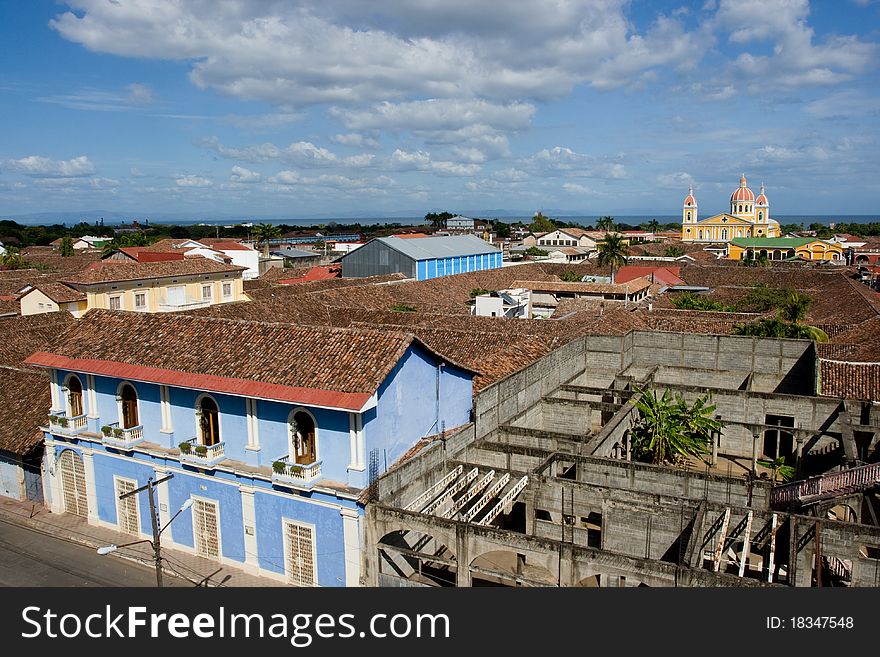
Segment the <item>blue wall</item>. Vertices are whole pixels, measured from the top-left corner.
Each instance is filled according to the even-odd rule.
[[[502,267],[502,253],[498,251],[494,253],[465,256],[459,256],[417,261],[417,280],[424,280],[456,274],[493,269]]]
[[[392,464],[423,436],[440,432],[441,425],[450,429],[469,422],[472,403],[472,386],[471,375],[452,365],[446,364],[440,370],[440,394],[438,419],[437,388],[438,359],[418,346],[411,346],[380,388],[377,407],[364,414],[364,438],[367,464],[371,450],[378,449],[382,466]]]

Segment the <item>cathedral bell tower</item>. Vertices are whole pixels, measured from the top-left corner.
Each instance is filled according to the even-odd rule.
[[[697,201],[694,195],[692,186],[689,186],[688,194],[684,200],[683,204],[682,225],[682,241],[688,241],[696,239],[696,230],[695,226],[697,221],[698,209]]]

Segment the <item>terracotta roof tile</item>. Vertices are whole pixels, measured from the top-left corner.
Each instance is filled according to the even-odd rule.
[[[65,277],[61,282],[82,285],[179,276],[206,274],[235,273],[244,271],[246,267],[224,264],[207,258],[200,257],[182,260],[141,263],[103,260],[98,267],[81,272],[77,275]]]
[[[46,282],[33,285],[32,288],[41,292],[50,299],[57,303],[64,303],[68,302],[81,301],[87,299],[86,294],[61,283]],[[22,295],[30,293],[30,290]]]
[[[27,455],[42,444],[43,436],[39,428],[45,421],[51,405],[49,379],[45,373],[29,368],[19,368],[0,366],[0,449],[21,456]]]
[[[125,366],[133,366],[141,379],[165,383],[169,372],[183,376],[176,386],[198,379],[208,389],[246,395],[242,383],[257,382],[264,386],[263,395],[277,398],[272,386],[337,393],[373,394],[414,340],[411,334],[259,322],[204,318],[180,314],[150,314],[92,310],[79,320],[54,344],[50,354],[32,356],[27,363],[55,366],[52,358],[77,359],[72,365],[97,373],[109,362],[123,378]]]

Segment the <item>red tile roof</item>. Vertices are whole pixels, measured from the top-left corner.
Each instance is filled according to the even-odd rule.
[[[33,286],[21,296],[23,297],[34,291],[40,291],[48,298],[56,303],[64,303],[86,300],[86,294],[61,283],[47,282],[42,282]]]
[[[681,267],[660,267],[629,265],[625,265],[618,270],[615,275],[615,281],[618,283],[624,283],[635,279],[641,277],[650,281],[653,275],[654,280],[667,286],[680,285],[686,284],[679,276]]]
[[[136,262],[104,260],[76,275],[66,277],[61,282],[70,284],[87,285],[110,282],[117,282],[179,276],[206,274],[238,273],[243,271],[247,268],[223,263],[202,257],[178,260],[142,263]]]
[[[26,360],[27,364],[45,367],[61,367],[83,372],[232,394],[353,410],[361,409],[392,370],[408,348],[417,343],[430,352],[435,352],[409,333],[214,319],[182,315],[150,314],[92,310],[72,326],[53,347],[51,352],[39,351]]]

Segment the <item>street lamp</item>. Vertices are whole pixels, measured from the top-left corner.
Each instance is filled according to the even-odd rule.
[[[144,539],[120,545],[113,544],[97,548],[97,554],[102,555],[107,555],[121,548],[148,542],[154,551],[154,558],[156,570],[157,586],[162,588],[162,565],[160,537],[167,527],[183,512],[193,506],[194,499],[189,498],[185,501],[174,515],[163,527],[159,528],[154,495],[155,486],[171,479],[173,475],[168,476],[155,482],[149,477],[146,485],[135,490],[118,496],[120,500],[143,491],[148,490],[153,539]]]

